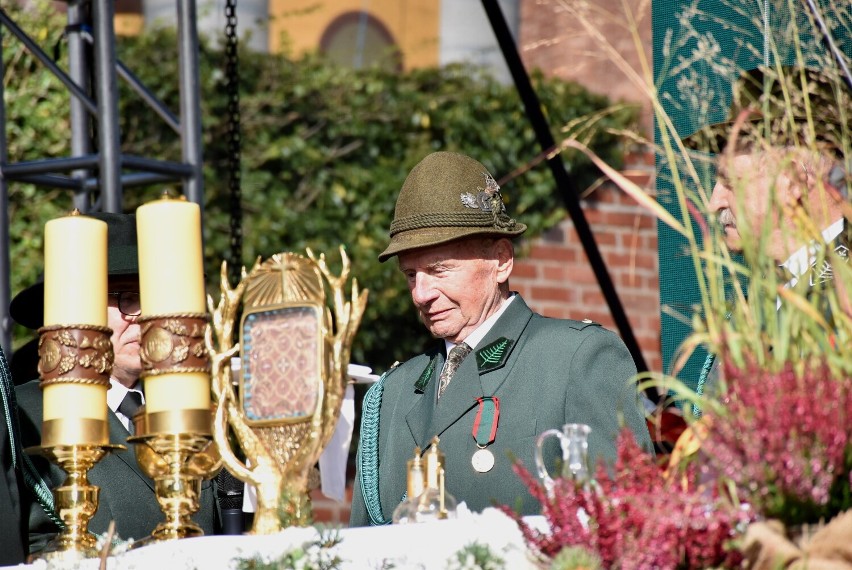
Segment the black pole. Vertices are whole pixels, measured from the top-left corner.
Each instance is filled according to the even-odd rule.
[[[120,129],[118,110],[119,100],[118,88],[115,71],[116,65],[116,51],[114,26],[115,12],[114,3],[109,0],[96,0],[92,2],[94,26],[94,55],[95,71],[94,90],[97,95],[98,138],[100,197],[101,211],[121,214],[123,210],[123,193],[121,183],[122,159]]]
[[[11,221],[8,211],[8,183],[4,171],[9,158],[8,143],[6,131],[5,84],[3,80],[5,76],[3,28],[5,24],[0,19],[0,207],[0,250],[0,348],[8,354],[12,355],[12,333],[13,323],[8,311],[9,304],[11,300],[10,239],[10,225]],[[0,16],[4,12],[0,8]]]
[[[497,39],[542,151],[548,155],[547,163],[555,180],[558,191],[573,222],[579,238],[602,291],[619,332],[632,357],[639,372],[647,372],[648,368],[596,243],[592,232],[581,207],[575,182],[566,170],[560,154],[552,152],[556,144],[538,98],[518,53],[514,41],[497,0],[481,0]],[[651,391],[649,397],[656,400],[656,394]]]

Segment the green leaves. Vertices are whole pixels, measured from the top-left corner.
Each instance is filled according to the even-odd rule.
[[[295,61],[280,55],[261,54],[243,50],[240,54],[242,165],[241,170],[243,265],[282,251],[303,252],[306,247],[328,254],[334,264],[338,244],[345,244],[352,263],[352,275],[372,293],[353,351],[353,361],[367,363],[379,371],[422,350],[431,341],[411,305],[404,280],[393,261],[380,265],[376,258],[386,245],[397,194],[409,170],[426,154],[439,149],[463,152],[483,162],[499,180],[516,171],[522,173],[500,182],[511,215],[528,224],[531,238],[565,216],[546,163],[526,169],[541,153],[514,87],[501,84],[480,70],[460,65],[398,73],[375,68],[356,71],[336,66],[314,54]],[[207,276],[217,276],[222,259],[230,258],[230,211],[224,55],[213,42],[202,40],[199,52],[205,183],[205,252]],[[6,74],[10,129],[10,161],[69,155],[68,96],[40,65],[20,60]],[[13,253],[13,295],[33,281],[41,268],[43,223],[70,208],[71,194],[12,183],[10,190]],[[591,94],[576,85],[536,75],[532,78],[558,140],[565,138],[560,129],[584,114],[603,116],[588,146],[608,164],[619,164],[621,147],[607,129],[624,129],[633,124],[636,112],[601,113],[610,103],[603,97]],[[177,115],[179,107],[176,36],[171,30],[155,30],[135,38],[119,38],[117,56]],[[120,119],[123,151],[168,160],[181,160],[179,137],[120,81]],[[564,155],[582,190],[600,175],[581,153],[568,149]],[[164,187],[125,188],[124,205],[127,212],[158,195]],[[45,21],[13,9],[9,12],[30,32]],[[61,15],[52,14],[52,38],[41,45],[58,42],[64,25]],[[35,96],[46,109],[34,114],[29,103]],[[209,290],[217,295],[219,282],[210,281]]]

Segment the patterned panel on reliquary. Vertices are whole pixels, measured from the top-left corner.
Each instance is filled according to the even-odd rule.
[[[244,340],[248,357],[246,378],[244,378],[244,410],[249,420],[308,419],[314,412],[318,402],[318,393],[322,386],[321,375],[321,364],[319,356],[318,316],[314,309],[307,307],[293,307],[252,314],[248,319]]]

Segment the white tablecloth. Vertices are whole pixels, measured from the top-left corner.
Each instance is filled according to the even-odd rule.
[[[481,514],[469,514],[459,519],[416,524],[366,528],[340,529],[342,541],[333,550],[343,560],[342,569],[371,569],[391,566],[398,569],[442,569],[447,567],[448,560],[463,547],[474,542],[489,545],[494,553],[502,557],[508,569],[536,569],[529,557],[517,524],[501,512],[494,509],[488,509]],[[107,568],[111,570],[159,569],[166,570],[201,569],[210,570],[234,568],[236,559],[260,556],[267,559],[277,558],[289,550],[315,538],[318,532],[313,528],[292,528],[275,535],[259,536],[211,536],[165,542],[131,550],[109,559]],[[88,560],[78,567],[86,569],[97,569],[98,561]],[[46,568],[44,561],[18,568]],[[538,526],[543,524],[542,517],[531,517],[527,519]]]

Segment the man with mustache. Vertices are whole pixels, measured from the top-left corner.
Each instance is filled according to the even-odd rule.
[[[413,302],[425,326],[439,342],[432,349],[386,372],[365,396],[350,525],[357,526],[387,524],[406,492],[406,464],[417,447],[425,453],[436,435],[445,458],[446,491],[475,512],[497,503],[519,509],[523,514],[537,513],[538,506],[512,468],[515,458],[534,474],[536,435],[570,422],[590,425],[589,452],[593,460],[615,458],[615,439],[623,421],[646,449],[651,449],[650,438],[638,402],[634,364],[624,344],[616,335],[590,320],[577,321],[546,318],[531,311],[509,284],[514,258],[513,240],[527,228],[508,216],[496,181],[480,162],[460,154],[439,151],[426,156],[408,175],[398,197],[387,249],[378,257],[381,262],[396,256]],[[552,465],[562,458],[558,444],[545,448],[545,463]]]
[[[830,266],[815,267],[815,248],[828,244],[841,258],[849,258],[849,229],[843,210],[848,207],[848,170],[843,145],[849,144],[852,128],[848,87],[819,70],[790,67],[768,71],[761,68],[745,72],[734,85],[734,101],[726,121],[706,127],[683,140],[687,147],[717,153],[717,179],[709,201],[710,212],[723,228],[725,245],[732,251],[741,253],[746,246],[758,247],[775,261],[790,288],[806,278],[811,286],[818,280],[831,279]],[[822,244],[807,238],[784,213],[800,208],[822,235]],[[719,382],[719,362],[712,353],[707,358],[698,382],[699,394]]]
[[[108,223],[108,283],[107,314],[114,354],[114,360],[107,397],[110,444],[125,444],[129,449],[108,454],[89,471],[89,481],[100,488],[98,511],[90,521],[89,530],[97,534],[105,533],[111,520],[116,521],[115,533],[122,539],[142,539],[149,535],[164,518],[154,491],[154,482],[141,471],[136,460],[134,445],[125,442],[133,432],[133,414],[145,402],[140,377],[142,366],[139,354],[140,327],[136,320],[140,314],[137,238],[135,215],[95,213],[89,215]],[[32,501],[29,506],[29,531],[30,553],[37,553],[58,530],[50,491],[64,482],[66,473],[40,456],[33,456],[28,466],[32,475]],[[42,423],[42,395],[38,379],[17,386],[23,447],[40,445]],[[43,283],[39,282],[17,294],[10,304],[10,314],[18,323],[35,330],[43,324]],[[212,481],[203,481],[199,510],[192,518],[208,534],[213,534],[220,527],[218,511]]]
[[[766,231],[764,251],[796,277],[801,276],[801,271],[809,267],[798,264],[798,257],[806,254],[807,245],[790,228],[791,220],[786,220],[780,215],[784,207],[799,202],[806,202],[810,217],[816,226],[825,230],[824,238],[829,244],[841,235],[843,224],[842,200],[838,191],[826,193],[820,189],[820,180],[824,184],[839,176],[837,160],[826,154],[815,155],[811,150],[790,147],[765,149],[739,148],[718,158],[717,180],[710,198],[710,209],[724,230],[724,241],[731,251],[742,251],[742,239],[737,224],[736,209],[748,219],[750,231],[757,236]],[[748,194],[738,201],[734,187],[748,188]],[[789,161],[789,168],[783,165]]]

